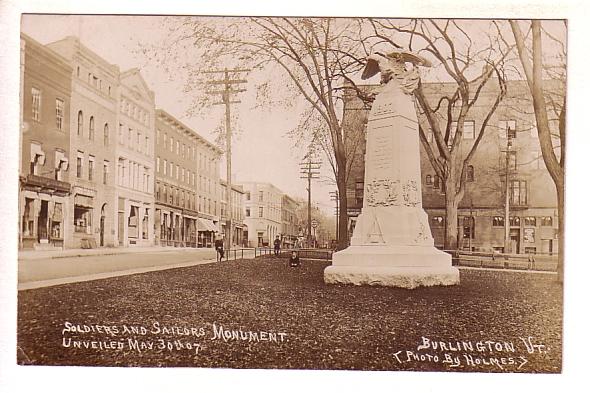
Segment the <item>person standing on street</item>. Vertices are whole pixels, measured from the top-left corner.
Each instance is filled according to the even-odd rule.
[[[281,242],[278,235],[277,235],[275,240],[274,241],[274,250],[275,256],[277,256],[278,257],[280,252]]]
[[[218,237],[215,241],[214,245],[217,253],[217,261],[220,262],[221,262],[224,256],[224,250],[223,239],[220,237]]]

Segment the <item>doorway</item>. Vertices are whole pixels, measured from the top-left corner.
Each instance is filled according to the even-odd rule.
[[[510,231],[511,251],[511,252],[515,254],[519,254],[520,240],[520,229],[516,228],[511,228]]]
[[[41,200],[41,206],[39,214],[37,223],[38,227],[38,243],[48,243],[48,201]]]

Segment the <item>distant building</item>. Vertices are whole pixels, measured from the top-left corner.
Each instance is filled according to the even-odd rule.
[[[285,194],[282,197],[281,211],[282,227],[281,231],[283,247],[290,248],[295,246],[299,234],[300,224],[298,219],[297,212],[299,205],[296,200]]]
[[[19,171],[20,192],[19,197],[19,248],[28,249],[43,249],[62,248],[66,243],[71,241],[71,230],[74,219],[71,200],[70,109],[71,96],[72,68],[64,58],[25,35],[21,33],[21,59],[20,63],[21,81],[21,147]]]
[[[458,210],[458,229],[459,249],[504,252],[504,220],[505,193],[508,188],[510,214],[509,218],[510,248],[512,253],[557,253],[557,201],[555,187],[544,165],[534,120],[534,114],[525,81],[508,81],[508,93],[488,123],[485,133],[467,171],[468,182],[465,193]],[[347,187],[347,197],[350,235],[363,204],[365,137],[368,111],[356,96],[352,94],[347,96],[344,108],[343,126],[349,146],[358,143]],[[444,189],[442,182],[435,173],[421,141],[422,203],[429,217],[432,233],[437,247],[443,247],[445,214]],[[462,144],[458,153],[459,157],[464,157],[474,142],[487,110],[498,92],[493,82],[490,87],[485,88],[466,120]],[[453,84],[437,83],[423,83],[427,98],[434,102],[444,93],[452,93]],[[509,182],[507,188],[505,183],[508,136],[511,141],[509,156]],[[419,119],[426,132],[428,141],[434,145],[433,136],[425,119]],[[557,133],[557,117],[552,120],[552,127]],[[378,89],[378,86],[365,86],[366,89]]]
[[[156,209],[155,230],[156,243],[160,245],[197,247],[212,247],[215,233],[219,231],[219,162],[222,151],[164,110],[157,109],[155,156],[155,173],[156,177],[155,192]]]
[[[244,205],[245,213],[244,221],[247,228],[248,246],[253,247],[271,246],[278,235],[280,239],[282,227],[281,207],[283,192],[270,183],[254,182],[243,182],[242,185],[244,189],[245,195]]]
[[[231,215],[233,232],[232,237],[233,245],[243,246],[248,238],[244,239],[244,230],[245,226],[244,221],[244,207],[243,203],[244,195],[244,191],[241,185],[232,184],[232,191],[231,195],[232,201],[232,210]],[[221,232],[227,237],[228,235],[226,225],[228,215],[226,198],[227,188],[227,182],[224,180],[220,180],[220,198],[219,202],[221,207],[220,212],[220,222]]]
[[[67,59],[73,70],[71,89],[70,143],[71,161],[72,201],[70,209],[73,226],[73,235],[65,245],[70,248],[105,246],[116,246],[116,196],[114,169],[116,136],[118,88],[119,84],[119,68],[109,63],[81,43],[78,38],[70,36],[46,46]]]

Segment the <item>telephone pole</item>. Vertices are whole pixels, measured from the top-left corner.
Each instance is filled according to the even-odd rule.
[[[339,237],[339,229],[338,225],[339,211],[339,194],[337,190],[329,193],[331,198],[331,200],[335,201],[336,206],[335,210],[336,222],[336,240],[338,243]]]
[[[226,139],[226,193],[226,229],[228,232],[226,243],[226,248],[231,250],[233,233],[232,222],[232,213],[233,209],[231,196],[232,192],[231,165],[231,143],[232,139],[231,122],[231,104],[237,104],[242,101],[231,99],[231,95],[246,91],[246,89],[240,88],[232,88],[248,81],[244,79],[233,79],[229,76],[250,71],[249,69],[233,69],[229,70],[226,68],[223,70],[212,70],[203,72],[209,74],[222,74],[224,79],[208,81],[207,85],[221,85],[223,89],[207,91],[207,94],[217,95],[221,95],[221,101],[212,105],[225,105]]]
[[[511,248],[510,231],[510,189],[510,172],[511,154],[512,140],[511,135],[511,131],[510,127],[507,127],[507,141],[506,150],[505,171],[506,169],[505,178],[505,200],[504,223],[505,234],[504,245],[504,253],[508,253],[512,252]]]
[[[307,161],[300,163],[300,171],[301,175],[300,178],[308,180],[308,185],[307,189],[308,193],[308,208],[307,231],[307,241],[309,246],[311,239],[311,179],[319,179],[319,170],[322,162],[314,162],[308,153]]]

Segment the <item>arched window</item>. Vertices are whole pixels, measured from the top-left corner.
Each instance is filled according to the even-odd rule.
[[[83,112],[80,110],[78,113],[78,120],[77,131],[77,135],[82,135],[83,131]]]
[[[94,128],[95,130],[94,118],[95,117],[91,116],[89,122],[89,140],[94,140]]]
[[[109,132],[109,128],[108,123],[105,123],[104,128],[104,146],[108,146],[110,142],[109,141],[109,136],[110,138]]]

